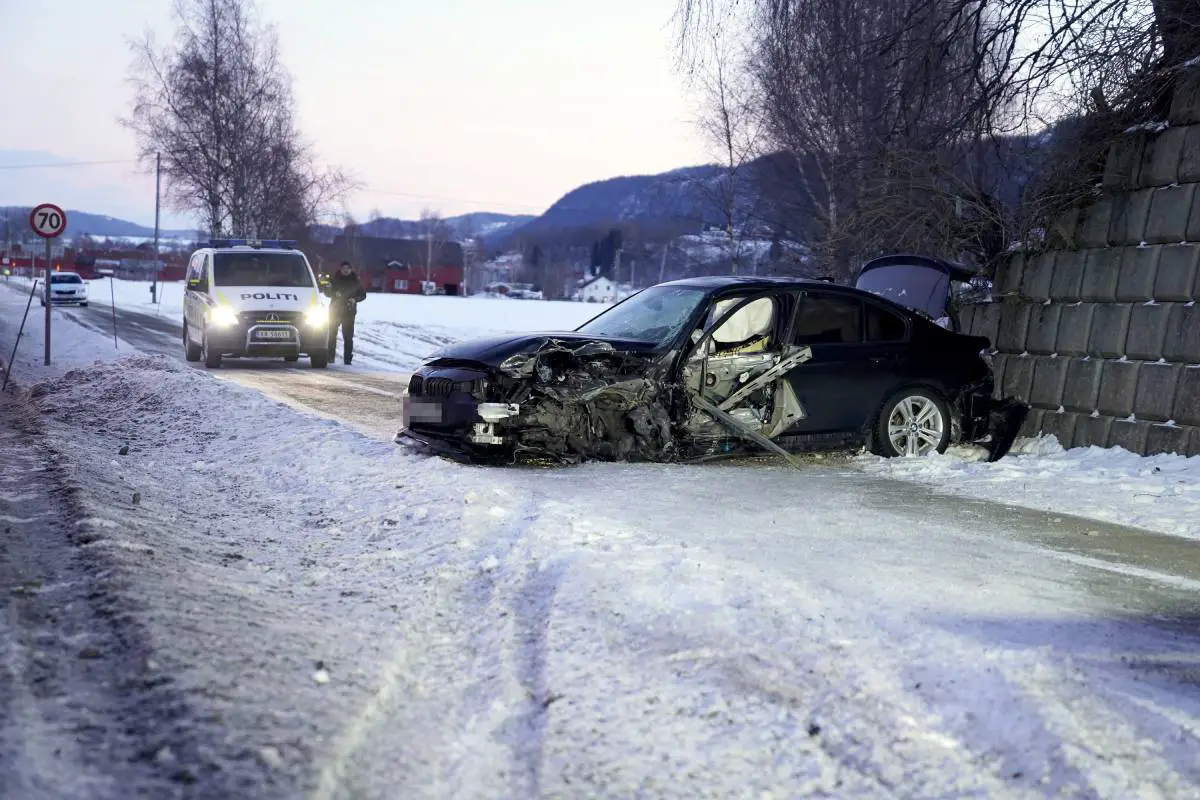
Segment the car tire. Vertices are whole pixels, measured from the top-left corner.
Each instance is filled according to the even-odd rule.
[[[948,405],[940,393],[927,386],[912,386],[893,393],[882,405],[876,417],[873,438],[874,452],[886,458],[924,456],[933,453],[944,453],[950,444],[953,423]]]
[[[186,324],[183,329],[183,341],[185,353],[185,360],[189,362],[197,362],[201,359],[202,353],[202,347],[191,342]]]
[[[211,351],[208,346],[207,336],[205,332],[202,342],[202,350],[203,360],[206,368],[212,369],[219,368],[222,362],[222,357],[221,353]]]
[[[328,354],[323,352],[315,352],[309,354],[310,364],[312,368],[322,369],[327,367],[329,362]]]
[[[80,307],[88,307],[88,303],[87,301],[83,301],[79,303]]]

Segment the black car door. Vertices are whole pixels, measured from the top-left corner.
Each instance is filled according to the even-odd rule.
[[[790,371],[788,378],[807,416],[793,427],[795,433],[840,432],[857,430],[872,419],[887,393],[898,384],[910,334],[908,320],[888,309],[854,294],[820,290],[804,291],[800,298],[789,337],[793,345],[806,345],[812,349],[812,359]]]

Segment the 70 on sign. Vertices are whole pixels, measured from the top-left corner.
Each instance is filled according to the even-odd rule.
[[[30,225],[34,232],[39,236],[47,239],[56,238],[64,232],[67,224],[67,217],[65,212],[59,207],[53,204],[45,203],[35,207],[30,214]]]

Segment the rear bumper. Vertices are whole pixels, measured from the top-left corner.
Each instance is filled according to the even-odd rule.
[[[1028,415],[1030,408],[1028,404],[1011,397],[997,399],[993,394],[994,384],[990,377],[979,385],[971,387],[960,396],[958,406],[961,416],[963,442],[979,445],[988,451],[990,461],[995,461],[1007,454],[1014,443]]]

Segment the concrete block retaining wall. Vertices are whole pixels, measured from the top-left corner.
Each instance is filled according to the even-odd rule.
[[[1020,398],[1034,406],[1024,432],[1054,434],[1064,446],[1121,447],[1142,454],[1175,453],[1200,456],[1200,238],[1200,72],[1191,73],[1172,110],[1171,125],[1164,130],[1127,132],[1110,150],[1100,198],[1087,207],[1074,209],[1050,226],[1047,252],[1017,252],[1002,265],[995,276],[992,302],[964,308],[963,329],[990,339],[998,394]]]

